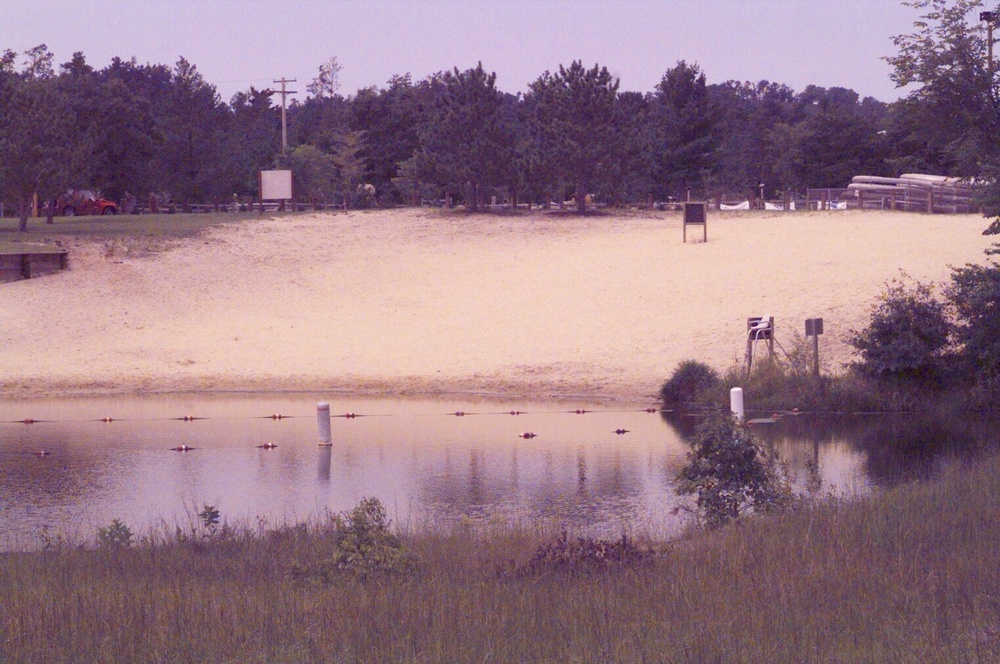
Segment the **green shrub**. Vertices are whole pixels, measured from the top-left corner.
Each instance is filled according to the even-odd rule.
[[[986,265],[968,265],[953,270],[952,281],[945,291],[946,296],[954,307],[958,324],[956,328],[956,338],[960,345],[960,354],[966,360],[965,365],[972,369],[978,384],[995,384],[1000,375],[1000,265],[993,261]],[[995,246],[985,252],[990,256],[1000,253],[1000,247]]]
[[[695,360],[685,360],[678,365],[669,379],[660,388],[660,398],[665,408],[690,406],[700,403],[707,393],[719,387],[719,377],[716,371],[707,365]]]
[[[790,490],[778,471],[777,455],[752,435],[748,428],[738,423],[731,414],[719,412],[711,416],[697,428],[685,463],[677,474],[677,492],[681,495],[695,495],[697,509],[708,527],[717,528],[725,525],[747,511],[765,512],[783,504],[790,495]]]
[[[860,331],[852,330],[848,341],[860,354],[860,361],[852,365],[860,373],[880,379],[887,378],[903,379],[931,386],[940,383],[943,359],[949,347],[953,328],[945,305],[934,297],[932,285],[916,282],[909,287],[905,273],[900,279],[890,281],[872,309],[868,326]]]
[[[129,548],[133,545],[133,534],[130,528],[116,518],[107,526],[98,529],[97,538],[98,546],[101,548],[117,550]]]
[[[374,577],[410,574],[415,568],[415,556],[406,550],[400,538],[391,531],[384,506],[377,498],[365,498],[353,510],[334,516],[332,520],[334,543],[333,557],[324,565],[323,573],[326,577],[330,571],[346,572],[362,579]]]

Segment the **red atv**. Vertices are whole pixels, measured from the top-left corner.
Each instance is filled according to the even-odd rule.
[[[118,214],[118,205],[112,201],[105,200],[96,195],[92,190],[68,190],[65,195],[59,198],[56,202],[55,212],[68,216],[113,215]]]

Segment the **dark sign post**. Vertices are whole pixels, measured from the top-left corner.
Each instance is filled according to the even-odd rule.
[[[814,366],[813,371],[814,375],[819,376],[819,355],[818,338],[824,331],[822,318],[805,319],[805,337],[813,336],[814,360]]]
[[[686,242],[686,233],[688,225],[701,225],[703,232],[703,242],[707,242],[707,219],[706,212],[707,204],[703,202],[689,202],[683,203],[683,242]]]

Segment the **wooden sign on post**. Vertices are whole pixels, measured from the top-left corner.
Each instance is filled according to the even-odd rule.
[[[263,205],[264,201],[273,200],[277,200],[282,202],[294,199],[292,170],[272,170],[270,171],[260,171],[259,178],[259,195],[261,214],[263,214]]]
[[[824,331],[823,318],[805,319],[805,336],[809,337],[813,337],[814,361],[813,374],[819,376],[819,361],[818,338]]]
[[[707,204],[704,202],[692,202],[688,201],[683,204],[683,240],[686,244],[686,232],[688,224],[695,225],[701,225],[703,229],[703,242],[707,242]]]

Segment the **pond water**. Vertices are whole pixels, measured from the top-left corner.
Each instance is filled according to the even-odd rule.
[[[302,394],[211,395],[199,394],[14,400],[0,402],[0,550],[39,548],[46,539],[62,535],[74,541],[92,540],[97,529],[119,518],[138,534],[191,526],[204,505],[214,505],[228,523],[253,527],[286,525],[353,508],[362,497],[379,497],[395,522],[412,529],[461,522],[548,520],[594,536],[618,536],[623,527],[667,537],[685,524],[673,509],[687,502],[674,494],[673,479],[684,458],[695,419],[647,411],[648,404],[622,405],[465,399],[381,399]],[[773,441],[791,471],[796,489],[853,494],[899,477],[898,459],[878,459],[866,438],[885,426],[885,420],[831,420],[805,415],[785,418],[756,430]],[[331,403],[333,446],[318,446],[316,403]],[[172,450],[180,445],[195,448],[184,453]]]

